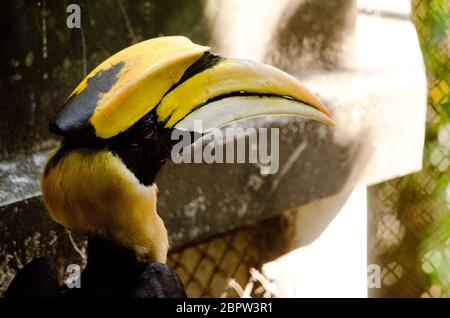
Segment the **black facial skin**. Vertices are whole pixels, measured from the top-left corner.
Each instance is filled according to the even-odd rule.
[[[171,140],[173,129],[164,128],[157,120],[156,110],[153,110],[130,128],[116,136],[108,139],[94,138],[87,140],[83,139],[67,138],[62,142],[62,146],[47,164],[44,172],[44,176],[69,152],[75,148],[97,148],[99,149],[107,147],[112,152],[120,158],[127,167],[138,179],[143,184],[147,186],[153,184],[157,174],[163,165],[171,156],[173,146],[179,141],[177,140]],[[194,141],[202,136],[199,134],[191,133],[190,140]]]
[[[88,141],[83,139],[67,138],[62,142],[62,146],[47,164],[44,173],[45,176],[67,153],[76,148],[96,148],[100,149],[106,147],[120,158],[127,167],[138,179],[143,185],[151,185],[154,181],[157,173],[167,159],[170,158],[172,146],[175,143],[170,140],[171,130],[163,128],[157,123],[155,112],[151,112],[126,131],[110,139],[92,138]]]
[[[125,131],[111,138],[103,139],[96,136],[95,129],[89,120],[94,112],[102,93],[109,91],[118,78],[118,74],[124,64],[119,63],[106,70],[101,72],[89,79],[86,87],[82,92],[71,97],[49,127],[52,132],[65,137],[61,148],[46,166],[45,175],[70,150],[76,148],[107,148],[120,157],[129,170],[133,172],[140,182],[145,185],[151,185],[155,180],[156,175],[166,160],[170,158],[173,145],[178,141],[171,140],[172,129],[163,128],[164,123],[158,123],[156,112],[157,106],[149,113]],[[165,95],[196,74],[213,67],[223,60],[222,57],[206,51],[202,57],[189,67],[184,73],[180,80],[169,89]],[[195,141],[201,135],[191,133],[191,140]],[[223,95],[208,101],[224,98],[230,95]],[[235,93],[242,94],[242,92]]]
[[[48,164],[43,174],[47,174],[50,168],[54,167],[65,154],[72,149],[79,147],[96,148],[102,148],[106,146],[120,157],[127,166],[143,184],[148,185],[153,183],[157,173],[163,164],[170,156],[171,149],[174,143],[170,140],[171,130],[163,128],[157,121],[156,111],[154,110],[145,116],[130,128],[116,136],[108,139],[103,139],[96,136],[95,129],[89,121],[93,114],[103,93],[109,92],[119,78],[119,73],[125,64],[121,62],[101,71],[94,76],[88,79],[86,87],[81,92],[70,97],[56,117],[54,121],[49,124],[50,131],[65,138],[61,148]],[[167,91],[165,95],[196,74],[212,67],[224,59],[207,51],[203,56],[186,70],[180,80]]]
[[[108,141],[108,147],[114,154],[118,155],[127,167],[138,179],[144,185],[150,185],[154,182],[156,175],[166,160],[170,158],[172,148],[176,141],[171,141],[171,134],[172,130],[161,127],[158,123],[155,111],[152,111],[147,115],[126,131],[113,138]]]

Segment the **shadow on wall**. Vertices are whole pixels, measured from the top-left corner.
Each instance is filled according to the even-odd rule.
[[[270,44],[265,57],[266,62],[296,74],[310,71],[329,70],[339,67],[341,63],[345,62],[346,56],[351,51],[352,41],[356,20],[356,1],[352,0],[318,1],[310,1],[299,0],[289,2],[288,7],[282,21],[273,32],[274,36]]]

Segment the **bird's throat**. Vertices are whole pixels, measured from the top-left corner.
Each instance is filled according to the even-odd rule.
[[[71,229],[77,230],[115,242],[116,244],[136,253],[140,257],[146,258],[150,261],[165,262],[168,248],[168,240],[166,228],[156,210],[157,194],[156,185],[146,186],[139,181],[120,159],[107,149],[98,149],[76,148],[67,152],[42,178],[42,189],[44,202],[49,211],[52,218],[57,222]]]

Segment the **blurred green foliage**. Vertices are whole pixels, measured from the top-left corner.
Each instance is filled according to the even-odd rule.
[[[377,297],[450,297],[450,0],[412,0],[412,15],[423,55],[428,85],[427,114],[422,171],[375,185],[369,189],[373,195],[374,209],[372,214],[374,230],[370,242],[369,260],[382,265],[382,288],[370,291],[371,295]]]
[[[415,188],[415,196],[428,203],[423,208],[422,212],[428,221],[423,229],[417,260],[422,270],[428,277],[429,281],[422,296],[427,297],[450,297],[450,2],[446,0],[414,0],[412,4],[413,16],[425,62],[428,85],[428,99],[427,122],[423,170],[417,175],[409,178],[426,178],[429,186]]]

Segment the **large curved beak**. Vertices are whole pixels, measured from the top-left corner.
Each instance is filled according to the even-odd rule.
[[[192,130],[194,121],[201,120],[205,131],[221,127],[236,121],[256,117],[271,115],[281,115],[300,116],[330,124],[334,124],[326,107],[294,77],[280,70],[270,66],[245,60],[223,58],[210,52],[210,48],[194,44],[185,37],[174,36],[151,39],[131,46],[115,54],[96,67],[79,85],[70,96],[50,127],[52,131],[78,143],[87,144],[108,140],[122,134],[148,115],[156,115],[159,127],[171,129],[183,129]]]
[[[211,54],[216,59],[207,68],[187,79],[166,94],[157,107],[158,120],[167,128],[194,131],[198,130],[198,126],[193,123],[201,120],[202,134],[234,122],[251,118],[273,115],[297,116],[319,121],[330,125],[334,124],[330,113],[320,100],[316,97],[294,77],[276,68],[260,63],[244,60],[218,58]]]

